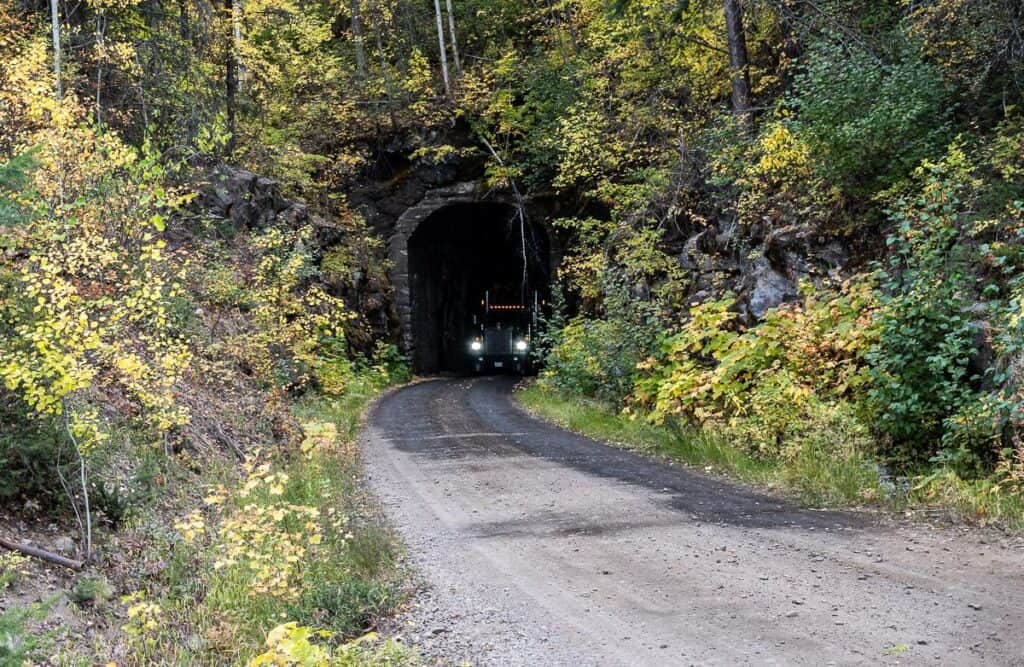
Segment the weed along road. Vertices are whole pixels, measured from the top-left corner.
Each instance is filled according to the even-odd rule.
[[[512,378],[436,379],[409,386],[385,398],[373,411],[365,436],[366,475],[404,541],[425,588],[393,629],[440,663],[487,665],[885,664],[1024,665],[1024,554],[1019,543],[991,531],[941,528],[861,514],[802,510],[768,496],[687,469],[667,465],[554,428],[530,417],[514,404]]]

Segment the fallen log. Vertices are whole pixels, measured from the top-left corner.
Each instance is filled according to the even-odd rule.
[[[12,541],[0,536],[0,546],[37,558],[73,569],[81,569],[85,564],[81,561],[68,558],[46,550]]]

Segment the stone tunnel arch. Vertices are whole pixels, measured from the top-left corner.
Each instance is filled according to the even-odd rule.
[[[499,283],[509,292],[513,271],[522,272],[522,244],[515,200],[510,193],[486,190],[476,181],[428,191],[419,203],[406,210],[399,218],[389,242],[389,253],[396,311],[401,331],[401,345],[418,374],[460,370],[461,340],[469,330],[468,308],[481,297],[475,292],[495,288],[488,281]],[[529,291],[537,290],[545,298],[558,254],[555,237],[528,204],[527,267]]]

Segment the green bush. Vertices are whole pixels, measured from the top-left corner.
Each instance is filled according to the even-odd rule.
[[[795,127],[814,150],[819,168],[826,178],[845,185],[849,191],[870,191],[898,182],[925,158],[936,153],[948,137],[949,95],[940,69],[922,60],[917,50],[896,35],[899,46],[888,63],[861,47],[843,45],[828,41],[819,41],[808,50],[803,69],[794,82],[794,92],[787,105],[796,112]]]
[[[761,323],[746,330],[739,323],[733,296],[695,306],[678,333],[662,338],[659,354],[645,361],[633,395],[636,403],[650,410],[656,421],[677,415],[695,423],[720,422],[764,410],[763,424],[770,428],[763,438],[767,454],[775,455],[771,442],[782,440],[781,432],[795,416],[784,413],[794,404],[813,399],[825,401],[857,400],[869,376],[865,357],[877,334],[871,318],[875,305],[871,282],[857,277],[838,290],[816,292],[809,286],[804,286],[804,303],[781,306],[768,312]],[[766,411],[779,413],[771,417]]]
[[[0,227],[20,225],[25,223],[31,216],[24,206],[18,203],[18,195],[22,195],[31,185],[31,173],[37,168],[36,149],[32,149],[16,156],[0,165]]]
[[[659,326],[656,317],[647,303],[632,298],[624,285],[615,283],[606,287],[604,318],[575,317],[567,322],[557,313],[547,324],[547,330],[540,336],[539,345],[544,366],[543,377],[559,389],[577,395],[595,398],[621,408],[633,389],[638,364],[653,351]]]
[[[891,441],[890,457],[899,464],[919,464],[938,454],[947,426],[947,420],[975,402],[978,395],[969,367],[974,356],[978,329],[976,317],[969,312],[976,285],[970,247],[961,242],[961,218],[969,207],[963,193],[970,180],[970,167],[963,152],[954,146],[945,160],[937,164],[927,163],[916,172],[921,187],[919,195],[910,201],[900,200],[890,214],[896,230],[887,238],[891,260],[883,272],[882,306],[879,318],[879,340],[868,355],[873,369],[870,397],[878,416],[877,426]],[[952,444],[960,451],[958,459],[983,457],[987,435],[975,440],[962,428]]]
[[[0,387],[0,423],[3,427],[0,431],[0,499],[21,496],[50,496],[57,485],[55,473],[56,454],[61,444],[61,434],[51,421],[30,418],[26,407],[20,400],[5,394]]]
[[[51,637],[47,634],[40,635],[38,631],[28,628],[28,622],[42,618],[47,610],[53,603],[53,599],[44,602],[25,606],[14,606],[0,613],[0,665],[11,666],[35,664],[32,658],[39,658],[42,651],[49,645]],[[21,566],[26,558],[18,554],[10,552],[0,555],[0,594],[4,593],[9,586],[22,574]]]

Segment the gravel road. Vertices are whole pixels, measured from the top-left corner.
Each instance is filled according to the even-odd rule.
[[[488,665],[598,665],[779,664],[1024,665],[1024,550],[1018,541],[990,531],[931,527],[922,523],[883,521],[871,515],[801,510],[770,496],[571,434],[530,417],[513,403],[511,378],[435,379],[407,387],[383,399],[371,414],[363,442],[367,478],[402,537],[424,587],[409,610],[388,629],[420,647],[430,663]]]

